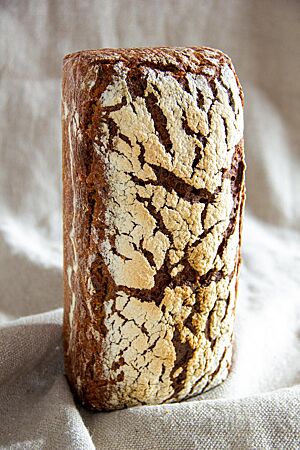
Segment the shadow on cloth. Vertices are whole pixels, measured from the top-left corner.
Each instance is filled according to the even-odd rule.
[[[4,238],[0,235],[0,258],[1,262],[0,279],[0,284],[1,288],[0,295],[0,321],[4,321],[22,316],[44,312],[63,306],[63,295],[62,272],[60,268],[47,268],[28,259],[25,255],[14,252],[9,245],[5,242]]]

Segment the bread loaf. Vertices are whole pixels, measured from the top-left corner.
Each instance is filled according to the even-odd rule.
[[[72,390],[84,405],[90,408],[109,410],[128,406],[179,401],[214,387],[226,378],[231,364],[233,330],[240,259],[241,226],[244,196],[243,94],[230,59],[220,51],[204,48],[165,48],[107,49],[80,52],[65,56],[63,70],[62,115],[63,140],[64,290],[65,301],[64,318],[65,370]]]

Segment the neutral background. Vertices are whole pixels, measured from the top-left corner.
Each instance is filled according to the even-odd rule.
[[[300,2],[296,0],[112,0],[108,1],[26,0],[0,0],[0,9],[0,346],[0,448],[25,449],[201,449],[300,448],[300,132],[300,58]],[[63,55],[81,49],[107,47],[151,46],[156,45],[202,45],[220,48],[231,56],[245,91],[245,135],[247,158],[247,211],[244,229],[243,265],[237,313],[234,366],[229,378],[223,385],[192,401],[160,407],[142,407],[118,412],[92,414],[76,408],[63,375],[61,336],[62,306],[61,175],[60,124],[60,81]]]

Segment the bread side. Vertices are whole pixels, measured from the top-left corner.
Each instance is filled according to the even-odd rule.
[[[231,362],[233,328],[240,255],[241,224],[244,194],[243,105],[242,91],[229,58],[219,51],[203,48],[158,48],[88,51],[66,56],[64,63],[63,84],[63,152],[65,308],[64,325],[66,374],[74,391],[83,403],[94,409],[112,409],[135,405],[177,401],[211,388],[226,378]]]

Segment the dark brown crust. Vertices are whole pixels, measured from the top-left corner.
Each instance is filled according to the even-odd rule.
[[[93,336],[88,339],[90,320],[85,299],[87,297],[85,273],[88,257],[93,251],[97,253],[99,249],[95,249],[95,241],[90,238],[91,221],[103,221],[105,209],[104,202],[107,189],[103,164],[100,157],[92,151],[92,145],[96,128],[92,126],[99,113],[95,108],[95,101],[76,98],[76,92],[80,92],[79,86],[85,74],[86,66],[77,61],[69,67],[64,66],[62,97],[71,105],[72,95],[80,113],[80,120],[83,137],[81,141],[73,139],[72,145],[74,153],[73,169],[71,168],[70,151],[70,145],[68,131],[69,122],[63,120],[63,164],[64,208],[63,212],[64,222],[64,292],[65,300],[64,323],[65,363],[66,374],[72,388],[83,404],[86,398],[91,405],[98,403],[99,392],[104,391],[101,400],[105,405],[105,396],[107,392],[107,380],[101,377],[102,369],[101,363],[102,357],[101,343],[97,342]],[[109,291],[114,284],[106,266],[98,253],[97,259],[93,262],[91,275],[95,284],[101,283],[101,288],[93,298],[91,307],[98,320],[92,325],[102,336],[106,334],[101,320],[105,288]],[[69,236],[72,226],[70,221],[75,213],[75,240],[82,243],[77,246],[78,258],[78,274],[72,278],[73,289],[76,293],[77,304],[74,313],[74,320],[80,328],[80,332],[73,346],[69,348],[68,344],[70,337],[69,316],[72,299],[68,281],[67,268],[73,264],[73,251]],[[105,89],[110,79],[106,71],[106,80],[98,82],[93,94],[97,99]],[[75,389],[77,376],[93,382],[83,383],[81,390]],[[78,202],[85,206],[74,210],[73,205],[73,194]],[[76,194],[72,192],[71,170],[74,171]],[[103,228],[98,226],[99,239],[103,238]],[[97,190],[103,194],[97,196],[96,203],[92,196]],[[89,367],[85,367],[85,360],[89,361]],[[97,378],[93,379],[96,372]]]
[[[67,55],[64,59],[62,97],[67,104],[75,103],[79,116],[80,128],[83,135],[81,139],[72,139],[73,155],[74,161],[70,159],[69,119],[62,121],[63,169],[64,294],[65,301],[64,318],[65,369],[71,388],[83,404],[92,409],[111,409],[106,405],[110,394],[110,384],[117,383],[104,377],[102,363],[104,350],[102,344],[106,331],[103,321],[103,306],[105,299],[114,296],[119,287],[116,286],[97,248],[97,240],[91,237],[92,230],[96,230],[99,241],[103,240],[105,204],[108,188],[103,162],[100,155],[93,151],[93,143],[100,132],[98,125],[110,109],[101,108],[98,99],[111,81],[114,71],[114,64],[122,60],[130,69],[128,80],[138,77],[139,83],[132,82],[132,95],[141,95],[144,89],[141,69],[146,66],[169,72],[184,84],[186,72],[202,73],[203,68],[213,66],[205,56],[205,48],[191,47],[198,61],[196,66],[189,63],[187,58],[183,57],[185,50],[181,48],[158,47],[150,49],[105,49],[84,51]],[[122,286],[122,289],[138,298],[154,300],[159,304],[165,286],[182,284],[184,280],[196,288],[197,284],[203,286],[222,274],[212,273],[201,279],[186,261],[186,267],[175,280],[170,281],[168,262],[157,274],[155,286],[152,291],[132,290]],[[223,177],[234,177],[232,183],[235,205],[233,209],[229,227],[224,234],[224,239],[218,251],[220,255],[228,239],[235,229],[238,210],[240,213],[240,240],[244,194],[244,158],[243,141],[237,147],[231,170]],[[72,275],[72,285],[77,301],[73,316],[79,330],[71,346],[69,346],[70,336],[69,316],[72,299],[68,278],[68,267],[73,264],[74,254],[69,235],[72,228],[72,221],[75,225],[74,238],[77,243],[77,251],[78,267],[76,276]],[[165,187],[177,185],[178,192],[192,201],[206,202],[208,193],[203,190],[193,191],[180,180],[175,180],[173,174],[169,174],[169,185],[167,176],[161,172]],[[189,347],[176,339],[176,329],[174,339],[177,357],[174,371],[180,366],[184,368],[181,376],[174,380],[175,398],[185,377],[186,364],[189,358]],[[97,291],[93,294],[91,304],[92,316],[87,307],[86,271],[88,256],[94,253],[98,255],[92,265],[91,276]],[[91,65],[99,67],[97,80],[88,97],[82,97],[80,85]],[[153,112],[158,134],[167,149],[168,137],[165,127],[159,128],[162,123],[156,106],[152,103],[147,106]],[[217,51],[220,67],[226,63],[233,67],[230,59],[221,52]],[[91,320],[94,328],[102,338],[99,342],[90,332]],[[240,249],[236,261],[235,273],[239,271],[240,261]],[[74,209],[73,201],[74,195],[82,207]],[[114,136],[114,123],[110,123],[110,136]],[[77,377],[81,378],[81,388],[78,387]],[[240,85],[237,79],[242,101],[243,97]],[[209,319],[206,331],[209,335]],[[213,87],[213,79],[208,79]],[[75,183],[71,178],[72,170]],[[151,97],[146,101],[151,102]]]

